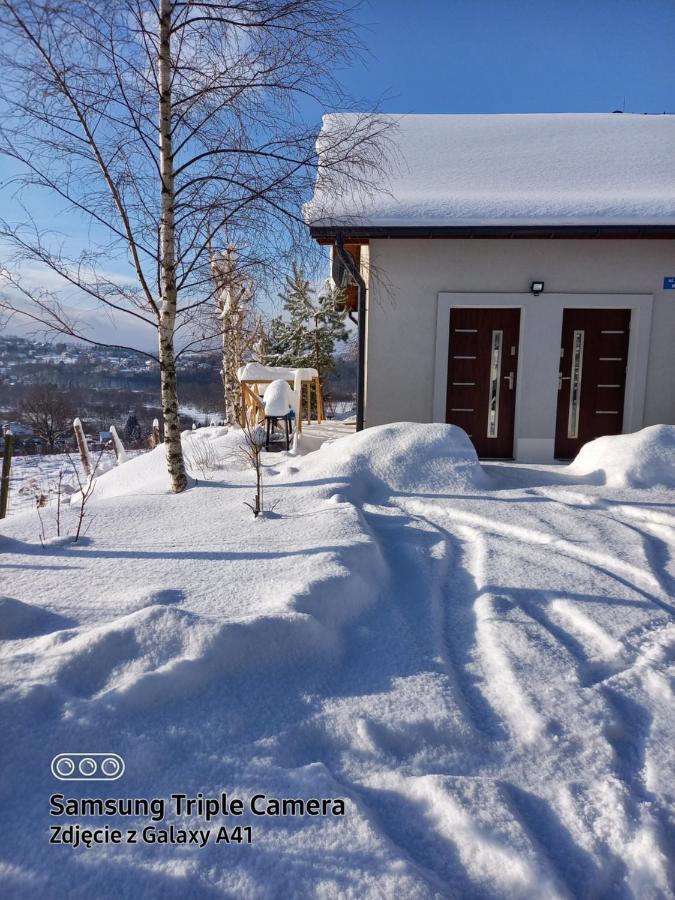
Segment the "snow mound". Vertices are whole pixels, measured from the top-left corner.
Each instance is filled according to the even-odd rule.
[[[588,476],[602,484],[621,488],[628,487],[647,488],[659,486],[675,487],[675,425],[655,425],[630,434],[601,437],[584,445],[568,468],[569,472],[576,476]]]
[[[481,467],[473,445],[465,432],[457,426],[442,424],[394,423],[373,427],[323,445],[319,450],[295,462],[298,479],[302,481],[328,479],[344,480],[357,495],[354,499],[363,499],[376,487],[388,492],[414,493],[435,495],[489,488],[492,483]]]
[[[0,597],[0,640],[13,640],[32,637],[66,627],[71,622],[63,617],[41,607],[32,605],[10,597]]]
[[[240,427],[219,426],[202,428],[192,431],[183,432],[182,440],[185,459],[188,472],[194,477],[205,477],[210,472],[226,469],[233,470],[245,468],[248,464],[243,454],[246,442],[244,433]]]
[[[32,661],[24,677],[5,691],[0,703],[9,704],[49,688],[52,705],[62,698],[74,709],[81,703],[101,702],[110,709],[144,710],[193,695],[221,681],[223,677],[259,668],[289,669],[308,660],[327,662],[342,653],[344,628],[375,603],[387,569],[377,546],[365,537],[352,545],[332,549],[318,575],[308,578],[298,571],[296,579],[281,585],[273,601],[249,615],[229,617],[202,615],[176,605],[184,599],[181,591],[153,589],[128,598],[124,614],[94,627],[67,628],[69,621],[51,623],[51,613],[8,598],[0,602],[1,638],[34,637],[22,649],[22,659]]]
[[[112,596],[114,607],[125,614],[135,612],[153,606],[164,606],[184,603],[185,597],[185,591],[176,588],[164,587],[158,584],[153,586],[141,585]]]
[[[105,472],[96,478],[92,499],[96,501],[131,495],[154,495],[170,493],[170,483],[167,470],[164,444],[143,453]],[[221,469],[234,469],[246,466],[241,451],[244,441],[242,429],[214,426],[183,432],[182,439],[186,467],[192,478],[204,478],[208,473]],[[77,503],[80,496],[77,492],[71,502]]]
[[[160,445],[154,449],[129,460],[122,465],[113,468],[97,477],[92,495],[92,500],[106,499],[128,495],[169,493],[170,485],[166,464],[164,446]],[[72,502],[76,503],[80,493],[74,495]]]

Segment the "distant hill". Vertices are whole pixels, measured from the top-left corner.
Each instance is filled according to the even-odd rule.
[[[123,425],[128,415],[134,413],[138,418],[144,433],[149,433],[153,419],[160,414],[159,366],[143,354],[128,350],[100,348],[76,343],[38,341],[16,336],[0,336],[0,421],[21,421],[21,403],[28,389],[36,385],[52,384],[69,395],[88,431],[104,430],[111,424]],[[191,412],[181,417],[186,428],[196,419],[222,415],[222,387],[219,372],[219,357],[216,352],[179,361],[181,407]]]

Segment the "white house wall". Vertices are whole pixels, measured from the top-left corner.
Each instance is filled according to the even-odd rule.
[[[660,422],[675,423],[674,355],[675,339],[675,291],[662,291],[664,277],[675,274],[675,254],[671,240],[371,240],[370,249],[371,272],[368,311],[366,425],[397,421],[444,421],[449,310],[452,305],[516,306],[522,309],[516,423],[516,457],[523,460],[552,459],[555,428],[558,362],[563,307],[616,307],[632,309],[624,423],[624,432]],[[545,292],[537,299],[528,292],[532,280],[544,280]]]

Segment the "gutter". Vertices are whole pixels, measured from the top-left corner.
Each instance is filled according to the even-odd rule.
[[[365,355],[366,301],[366,284],[359,271],[355,261],[349,252],[344,249],[342,232],[336,232],[335,237],[335,246],[338,256],[357,287],[358,341],[357,396],[356,431],[361,431],[364,427],[365,397]]]

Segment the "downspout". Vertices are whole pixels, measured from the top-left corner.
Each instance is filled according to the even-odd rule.
[[[357,305],[358,321],[357,337],[358,341],[357,396],[356,430],[361,431],[364,427],[365,397],[365,352],[366,346],[365,342],[366,334],[366,284],[359,271],[355,261],[349,252],[345,250],[342,235],[336,232],[335,246],[338,256],[357,287],[357,293],[358,301]]]

